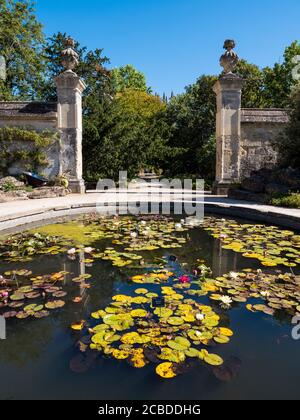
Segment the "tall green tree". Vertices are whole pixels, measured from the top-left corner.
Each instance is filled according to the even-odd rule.
[[[112,98],[104,97],[101,103],[95,95],[90,96],[84,119],[84,140],[83,144],[84,156],[84,170],[86,178],[94,181],[100,178],[107,177],[118,180],[120,170],[127,170],[129,178],[135,177],[143,167],[160,167],[160,162],[167,153],[171,154],[173,150],[167,149],[167,137],[170,127],[164,119],[166,105],[157,97],[143,92],[128,89]]]
[[[290,120],[286,128],[282,134],[278,138],[275,142],[275,146],[278,150],[279,162],[282,166],[287,167],[291,167],[300,169],[300,87],[295,90],[289,103],[289,108]]]
[[[75,70],[78,75],[83,79],[87,86],[84,96],[84,99],[91,94],[100,96],[112,93],[110,78],[110,72],[104,67],[109,63],[109,59],[105,56],[103,56],[103,49],[97,49],[93,51],[88,51],[86,47],[81,46],[79,42],[75,40],[75,49],[79,56],[79,64]],[[58,32],[48,39],[45,46],[43,55],[46,63],[46,70],[44,80],[40,90],[40,96],[44,97],[45,99],[54,101],[57,100],[55,82],[55,77],[61,73],[64,69],[61,63],[61,53],[65,47],[65,42],[69,35],[65,33]]]
[[[127,65],[117,68],[113,69],[111,72],[112,83],[114,87],[115,92],[121,92],[127,89],[142,91],[146,92],[148,90],[145,75],[141,72],[137,70],[131,65]]]
[[[268,105],[264,95],[264,82],[263,71],[257,66],[253,64],[249,63],[245,60],[240,60],[237,66],[236,72],[244,79],[244,83],[242,95],[242,108],[260,108],[267,107]]]
[[[283,108],[289,107],[291,95],[293,93],[293,89],[299,84],[298,80],[293,77],[293,71],[297,63],[295,60],[298,56],[298,62],[299,64],[300,48],[300,44],[298,41],[294,41],[291,45],[286,48],[284,54],[282,63],[277,63],[272,67],[266,67],[263,71],[263,83],[265,99],[268,107]]]
[[[27,100],[33,99],[37,97],[38,88],[41,82],[45,68],[45,63],[41,57],[44,40],[42,29],[42,25],[38,22],[36,17],[33,2],[29,1],[0,0],[0,53],[5,59],[7,68],[6,75],[6,80],[0,80],[0,100],[22,99]]]
[[[217,77],[204,75],[199,78],[195,84],[187,87],[184,94],[172,97],[168,104],[167,111],[167,118],[171,131],[171,135],[168,143],[170,147],[174,147],[182,151],[174,161],[173,157],[165,162],[164,168],[166,175],[174,176],[191,174],[213,180],[215,161],[215,147],[214,142],[215,126],[216,98],[213,89]]]

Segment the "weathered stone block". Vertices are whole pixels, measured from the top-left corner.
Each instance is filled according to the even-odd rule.
[[[62,197],[66,196],[68,194],[68,190],[67,190],[63,187],[40,187],[42,188],[37,188],[32,191],[33,192],[28,193],[28,198],[31,199],[38,199],[49,198]]]

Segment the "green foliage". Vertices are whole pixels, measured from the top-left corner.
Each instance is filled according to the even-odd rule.
[[[244,79],[244,83],[242,97],[242,108],[260,108],[267,107],[268,105],[264,97],[264,91],[263,72],[257,65],[251,64],[244,60],[240,60],[237,67],[237,73]]]
[[[145,118],[150,118],[154,115],[165,110],[166,108],[166,104],[162,102],[161,98],[159,96],[155,96],[143,91],[140,91],[132,89],[127,89],[122,92],[116,95],[116,100],[118,101],[119,107],[123,109],[125,113],[129,114],[138,115]]]
[[[135,90],[140,91],[147,92],[147,87],[146,78],[144,74],[135,69],[132,65],[128,65],[113,69],[111,72],[111,78],[113,87],[116,92],[122,92],[127,89]]]
[[[294,60],[296,56],[300,56],[300,43],[296,41],[285,49],[284,55],[284,59],[282,63],[276,63],[273,68],[268,67],[263,70],[263,76],[264,96],[268,107],[284,108],[289,107],[291,94],[298,82],[293,79],[293,69],[295,68],[296,64]]]
[[[4,127],[0,129],[0,174],[6,176],[10,167],[15,163],[19,163],[23,167],[29,170],[36,170],[42,167],[46,167],[48,163],[46,156],[45,149],[57,140],[57,135],[55,132],[47,130],[39,133],[32,129],[16,127]],[[24,147],[24,143],[28,143],[28,147]]]
[[[82,47],[78,41],[75,41],[75,49],[79,56],[79,64],[76,69],[76,73],[81,77],[87,86],[87,88],[84,93],[84,99],[91,94],[101,96],[104,94],[111,94],[112,90],[109,73],[105,68],[104,65],[109,63],[109,59],[103,55],[103,49],[97,49],[94,51],[88,51],[86,47]],[[39,94],[45,99],[51,101],[56,101],[57,99],[55,83],[55,77],[63,71],[64,69],[61,63],[61,53],[64,48],[65,50],[65,41],[69,36],[68,34],[59,32],[47,40],[44,52],[44,59],[46,63],[46,71],[44,80],[40,88]]]
[[[269,204],[280,207],[293,208],[300,208],[300,193],[289,193],[291,194],[281,195],[270,198],[269,203]]]
[[[88,102],[89,106],[84,117],[84,134],[83,138],[84,170],[87,180],[96,180],[100,178],[107,178],[118,179],[120,171],[128,171],[129,178],[133,178],[145,166],[156,164],[164,157],[165,140],[169,127],[163,119],[165,106],[159,98],[143,92],[132,92],[126,91],[122,95],[118,95],[112,100],[105,98],[100,102],[98,98],[90,97]]]
[[[215,76],[203,76],[198,79],[196,83],[186,88],[186,93],[172,98],[169,103],[166,112],[167,119],[171,132],[168,144],[172,148],[182,149],[174,161],[173,156],[165,161],[163,168],[167,176],[172,177],[180,175],[190,174],[212,180],[214,176],[215,156],[214,134],[215,130],[216,99],[213,90],[213,86],[217,79]]]
[[[283,134],[278,137],[275,142],[274,145],[278,151],[279,161],[281,165],[285,167],[300,168],[300,87],[294,91],[292,98],[289,105],[290,111],[290,121],[283,133]]]
[[[27,100],[33,99],[37,96],[38,88],[41,82],[45,68],[45,64],[43,60],[41,52],[43,47],[44,39],[42,31],[42,25],[37,21],[32,1],[0,0],[0,51],[6,60],[7,70],[7,77],[5,81],[0,80],[0,100],[10,100],[13,98]]]
[[[2,191],[7,192],[15,191],[17,189],[14,183],[10,182],[11,181],[6,181],[6,182],[2,184],[1,189]]]

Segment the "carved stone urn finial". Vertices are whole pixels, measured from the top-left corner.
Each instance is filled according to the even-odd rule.
[[[236,45],[234,40],[226,40],[224,44],[224,49],[226,49],[226,53],[222,55],[220,59],[220,63],[221,65],[224,69],[225,74],[232,74],[237,65],[239,61],[239,57],[238,56],[233,49],[234,49]]]
[[[79,56],[74,49],[75,48],[75,44],[74,40],[70,37],[68,37],[65,41],[65,47],[66,47],[62,52],[61,54],[62,58],[62,64],[66,70],[67,71],[73,71],[78,64],[79,62]]]

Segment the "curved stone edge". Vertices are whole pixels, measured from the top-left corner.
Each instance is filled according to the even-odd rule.
[[[66,217],[76,217],[84,214],[95,213],[96,209],[96,203],[85,203],[76,205],[58,206],[51,208],[40,209],[6,216],[1,218],[0,223],[0,234],[3,235],[11,233],[19,232],[23,230],[48,224],[57,222],[58,219]],[[267,211],[256,208],[246,207],[244,203],[240,205],[235,204],[233,205],[221,203],[205,203],[205,214],[213,214],[230,217],[262,223],[273,224],[279,226],[296,230],[300,230],[300,217],[276,212],[275,206],[273,211]]]

